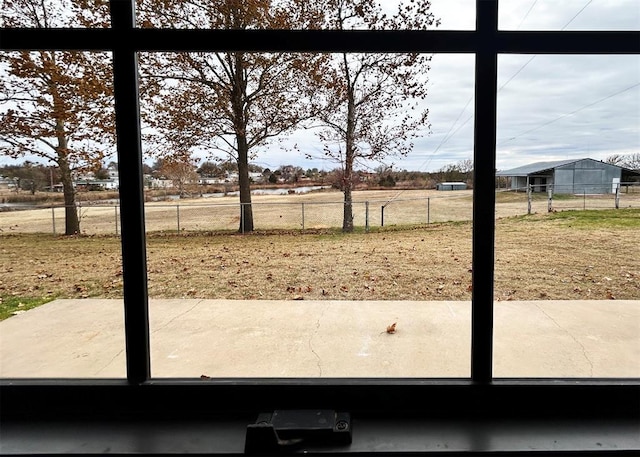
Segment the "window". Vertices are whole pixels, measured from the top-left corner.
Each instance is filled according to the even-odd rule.
[[[612,377],[638,377],[640,365],[634,360],[640,334],[640,316],[634,305],[638,292],[633,276],[640,266],[637,259],[620,248],[636,238],[638,230],[621,222],[632,216],[640,204],[633,193],[617,192],[612,181],[620,178],[626,167],[608,163],[617,151],[635,150],[640,144],[634,130],[640,123],[640,109],[638,85],[639,56],[619,55],[501,55],[499,59],[498,98],[498,140],[497,161],[500,178],[511,180],[511,186],[497,193],[498,218],[506,213],[499,210],[513,204],[527,210],[518,223],[529,227],[532,236],[509,238],[508,218],[497,220],[496,237],[495,325],[494,372],[495,377]],[[550,225],[534,225],[534,221],[543,219]],[[516,99],[519,110],[510,110]],[[592,222],[587,225],[581,217],[587,217]],[[528,295],[526,302],[521,302],[524,293]]]
[[[352,413],[362,429],[361,440],[350,449],[370,452],[380,448],[379,436],[388,437],[384,451],[439,451],[433,442],[424,445],[421,433],[426,423],[447,427],[458,450],[472,452],[522,450],[537,440],[546,451],[602,450],[601,436],[614,437],[604,447],[638,450],[637,431],[639,387],[637,379],[536,381],[529,379],[496,380],[493,376],[493,336],[497,75],[498,54],[528,53],[547,54],[640,54],[640,35],[636,32],[498,32],[498,0],[476,0],[476,31],[392,31],[357,33],[328,31],[302,31],[146,30],[134,28],[132,2],[112,0],[112,29],[99,30],[37,29],[1,29],[1,50],[42,49],[112,50],[113,54],[120,177],[127,381],[2,380],[3,416],[10,419],[40,418],[96,421],[100,418],[186,419],[191,429],[180,442],[199,449],[192,439],[197,427],[192,421],[215,416],[215,442],[206,442],[217,452],[242,452],[237,443],[244,439],[244,427],[259,412],[277,409],[329,408]],[[259,379],[156,380],[151,378],[145,232],[142,186],[139,106],[135,52],[151,51],[204,51],[213,49],[254,51],[383,52],[476,53],[473,221],[473,278],[470,380],[424,379]],[[3,440],[26,452],[19,438],[33,437],[18,421],[3,425]],[[172,445],[157,426],[144,450],[170,449]],[[48,442],[74,443],[72,427]],[[513,445],[513,438],[525,429],[536,436],[531,441]],[[586,423],[585,419],[611,419],[611,427]],[[560,416],[553,431],[543,421]],[[562,434],[561,444],[553,445],[553,435]],[[534,427],[524,427],[524,421],[540,420]],[[466,425],[458,423],[462,417],[471,419]],[[575,426],[585,435],[575,436]]]

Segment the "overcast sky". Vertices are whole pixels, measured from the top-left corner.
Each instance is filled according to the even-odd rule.
[[[627,154],[640,152],[640,56],[500,55],[498,66],[498,139],[497,168],[503,170],[538,161],[559,160],[588,157],[602,161],[612,154]],[[473,109],[474,55],[436,54],[428,71],[430,92],[426,100],[430,112],[431,134],[417,141],[414,150],[407,158],[386,160],[395,168],[424,171],[434,171],[448,164],[473,157]],[[640,0],[500,0],[499,25],[500,29],[519,30],[640,30]],[[475,29],[475,0],[432,0],[432,10],[442,21],[441,29]],[[327,163],[306,161],[295,153],[284,153],[278,160],[304,167],[328,167]],[[278,165],[271,147],[268,153],[256,159],[264,165]],[[307,148],[320,150],[311,139]],[[384,4],[395,5],[397,1],[385,0]],[[302,135],[296,135],[296,140],[303,144]]]
[[[498,143],[497,168],[503,170],[538,161],[590,158],[602,160],[613,154],[627,154],[640,152],[640,56],[501,55],[499,59],[498,76]],[[439,54],[433,57],[428,75],[429,94],[426,103],[430,111],[431,134],[416,141],[414,150],[407,158],[386,160],[395,168],[431,172],[451,163],[473,157],[473,55]],[[499,28],[514,30],[640,30],[640,0],[500,0]],[[432,0],[432,10],[442,21],[440,29],[475,29],[475,0]],[[307,168],[331,169],[337,164],[306,159],[301,152],[281,150],[276,144],[261,150],[254,163],[273,169],[286,163]],[[322,148],[312,133],[299,132],[290,138],[305,152],[318,153]],[[382,0],[384,7],[393,9],[398,2],[394,0]],[[16,163],[0,156],[0,163]],[[380,164],[368,164],[372,169]]]

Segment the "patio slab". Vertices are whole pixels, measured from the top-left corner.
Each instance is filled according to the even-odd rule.
[[[279,301],[263,300],[151,299],[149,305],[152,373],[154,377],[198,378],[202,376],[222,377],[470,377],[470,302],[448,301]],[[640,377],[640,300],[578,301],[499,301],[495,303],[494,334],[494,376],[499,377]],[[91,299],[57,300],[0,322],[0,378],[115,378],[126,377],[123,300]],[[395,322],[397,331],[391,335],[385,328]]]

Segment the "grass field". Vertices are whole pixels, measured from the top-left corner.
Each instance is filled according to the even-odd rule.
[[[455,221],[470,221],[472,217],[472,191],[440,192],[433,190],[354,191],[354,224],[358,227],[400,226]],[[254,195],[252,200],[255,226],[257,230],[312,230],[338,228],[342,226],[342,194],[334,189],[321,192],[295,195]],[[145,203],[145,224],[148,232],[170,232],[237,231],[240,224],[238,197],[229,197],[190,199]],[[0,212],[0,233],[64,233],[64,208],[38,207],[30,210]],[[81,233],[87,235],[118,234],[121,230],[119,222],[119,207],[111,203],[83,202],[79,211]],[[615,207],[614,197],[610,195],[592,195],[587,197],[568,195],[553,199],[553,209],[557,211],[587,209],[611,209]],[[496,196],[496,218],[528,214],[527,193],[498,192]],[[548,213],[547,194],[532,194],[531,213]],[[640,208],[640,193],[621,194],[619,208]]]
[[[208,232],[154,233],[148,235],[147,244],[149,295],[154,298],[301,299],[361,300],[469,300],[471,295],[471,222],[459,221],[418,226],[375,227],[368,233],[343,234],[336,230],[321,229],[301,231],[260,231],[247,235]],[[640,259],[638,248],[640,229],[640,209],[569,211],[499,218],[496,223],[495,300],[566,299],[638,299],[640,295]],[[15,303],[33,300],[38,304],[49,299],[91,297],[122,298],[122,270],[120,240],[118,236],[102,235],[64,237],[47,234],[5,233],[0,236],[0,297],[17,311]]]

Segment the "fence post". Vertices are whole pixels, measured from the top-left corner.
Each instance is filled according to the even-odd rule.
[[[586,189],[583,188],[583,210],[586,210]]]
[[[367,200],[365,203],[365,232],[368,233],[369,231],[369,203]]]
[[[430,224],[430,197],[427,197],[427,225]]]
[[[383,206],[385,205],[381,206],[381,227],[384,227],[384,212],[385,206]]]
[[[54,236],[56,234],[55,219],[55,207],[53,206],[51,207],[52,211],[52,218],[53,232]]]
[[[305,208],[304,203],[305,202],[301,203],[302,221],[302,229],[304,232],[305,228]]]
[[[243,234],[245,233],[244,220],[244,207],[242,201],[240,204],[241,223],[241,233]]]
[[[179,204],[176,205],[177,217],[177,230],[179,234],[180,232],[180,219]]]
[[[116,237],[118,234],[118,207],[117,205],[118,204],[114,205],[115,217],[115,231]]]
[[[615,209],[619,209],[620,190],[620,185],[618,185],[616,186],[615,197]]]
[[[530,183],[527,187],[527,191],[528,209],[528,213],[530,216],[532,209],[532,191]]]
[[[553,210],[552,202],[553,198],[553,194],[552,185],[551,185],[549,186],[548,187],[548,212],[552,212]]]

